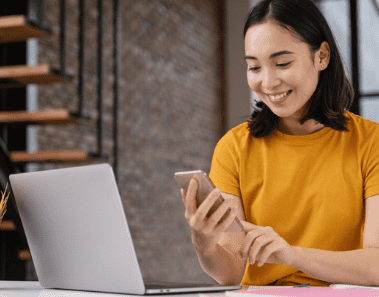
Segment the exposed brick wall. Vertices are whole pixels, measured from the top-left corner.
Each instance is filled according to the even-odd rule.
[[[215,0],[121,0],[122,27],[120,104],[119,113],[119,188],[144,278],[156,280],[214,282],[202,271],[193,248],[178,187],[173,178],[174,172],[179,171],[201,169],[208,172],[214,147],[221,134],[221,106],[223,90],[222,77],[223,58],[222,53],[223,20],[221,5]],[[85,149],[96,152],[96,85],[97,13],[95,0],[89,0],[86,9],[86,42],[85,111],[92,119],[87,126],[56,126],[40,127],[38,131],[39,148],[43,150],[64,149]],[[78,62],[77,53],[78,18],[77,0],[67,0],[67,72],[75,76],[73,83],[62,85],[39,86],[39,109],[67,107],[72,111],[76,111]],[[113,89],[112,1],[105,0],[104,72],[104,124],[105,130],[104,149],[112,165],[112,125]],[[39,42],[39,61],[59,68],[59,0],[45,0],[45,21],[55,36]],[[39,166],[40,170],[62,167],[68,165],[47,164]]]

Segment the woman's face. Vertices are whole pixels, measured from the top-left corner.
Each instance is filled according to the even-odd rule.
[[[319,53],[312,53],[307,43],[301,41],[292,34],[286,29],[271,21],[249,27],[245,37],[245,50],[247,66],[247,78],[249,86],[270,109],[273,113],[282,118],[294,117],[297,119],[301,118],[307,106],[306,104],[316,89],[319,78],[319,73],[322,69],[320,59],[318,59]]]

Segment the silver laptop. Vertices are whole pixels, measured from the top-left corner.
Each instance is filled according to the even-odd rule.
[[[218,291],[239,289],[241,286],[221,286],[217,285],[144,283],[113,172],[112,168],[107,164],[102,164],[36,172],[10,175],[10,181],[27,239],[40,284],[46,288],[52,288],[134,294],[142,295],[151,294]]]

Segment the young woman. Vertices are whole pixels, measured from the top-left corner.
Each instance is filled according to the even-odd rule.
[[[186,208],[186,218],[192,232],[192,240],[200,262],[205,272],[222,284],[265,285],[292,285],[308,283],[322,287],[331,283],[344,283],[362,285],[379,285],[379,171],[379,125],[348,112],[354,93],[346,77],[338,50],[330,29],[317,7],[309,0],[262,0],[249,14],[244,30],[248,85],[261,99],[260,108],[254,111],[250,120],[230,130],[217,144],[212,161],[210,177],[217,187],[197,209],[195,200],[199,181],[192,179],[187,193],[181,192]],[[244,232],[224,232],[237,215],[244,227]],[[206,215],[221,193],[226,200],[209,219]]]

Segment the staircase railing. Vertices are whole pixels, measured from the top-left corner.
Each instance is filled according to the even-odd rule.
[[[114,47],[113,58],[114,62],[113,69],[114,80],[113,87],[113,167],[116,178],[118,181],[118,121],[119,99],[119,85],[120,75],[119,71],[120,59],[120,5],[119,0],[113,0],[113,37]],[[109,157],[104,155],[103,148],[103,115],[104,111],[103,106],[103,79],[105,74],[103,67],[103,32],[104,13],[103,0],[97,0],[98,18],[98,31],[97,42],[98,46],[97,59],[97,110],[98,114],[96,124],[97,146],[97,152],[89,155],[93,158],[105,160],[109,160]],[[78,22],[79,26],[78,41],[79,47],[78,56],[79,60],[78,71],[78,110],[69,114],[76,119],[66,117],[64,122],[61,117],[56,121],[61,121],[65,123],[76,121],[75,119],[86,120],[90,119],[85,115],[84,106],[84,102],[85,94],[84,89],[85,83],[85,57],[84,53],[85,45],[85,21],[86,17],[85,12],[86,5],[85,0],[79,0],[78,6],[79,14]],[[71,77],[66,72],[66,0],[60,0],[60,36],[59,40],[60,44],[59,48],[60,70],[56,71],[57,75],[63,77],[67,80]],[[11,154],[9,154],[5,143],[0,138],[0,187],[4,188],[10,174],[20,172],[16,163],[12,162]],[[8,207],[7,219],[11,221],[14,231],[17,236],[18,249],[22,249],[24,251],[28,249],[26,239],[13,197],[11,196]],[[50,30],[46,28],[43,19],[43,15],[44,5],[43,0],[30,0],[28,10],[27,24],[43,30],[47,34]],[[33,113],[33,115],[21,115],[28,118],[23,120],[19,118],[16,122],[3,120],[2,125],[6,134],[8,125],[18,124],[50,124],[54,122],[54,118],[45,119],[43,113]],[[0,269],[5,269],[3,273],[0,275],[0,279],[7,279],[7,270],[12,269],[12,267],[7,261],[5,250],[13,249],[10,247],[5,247],[8,243],[2,239],[0,246]],[[25,87],[24,83],[19,81],[15,84],[10,85],[4,78],[3,83],[4,88],[13,87]],[[2,112],[3,119],[8,115]],[[12,116],[16,115],[21,116],[17,113],[12,113]],[[2,110],[7,110],[5,106]]]

